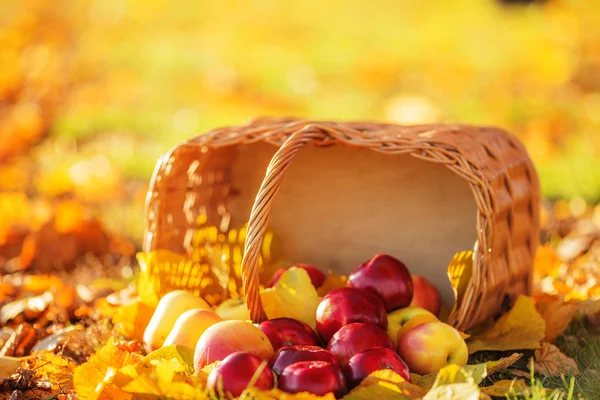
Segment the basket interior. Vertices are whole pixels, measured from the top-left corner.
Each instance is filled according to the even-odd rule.
[[[269,227],[277,237],[287,261],[298,263],[311,263],[325,270],[329,269],[346,274],[376,253],[387,253],[405,262],[412,273],[426,276],[439,288],[445,304],[452,306],[455,300],[447,274],[447,267],[454,254],[460,251],[473,249],[476,239],[476,205],[468,183],[442,165],[420,160],[405,154],[395,155],[382,154],[363,148],[352,148],[342,145],[323,147],[308,145],[300,150],[285,173],[282,186],[273,205]],[[237,146],[231,172],[231,191],[227,202],[234,226],[244,225],[247,219],[269,162],[277,148],[265,143]]]

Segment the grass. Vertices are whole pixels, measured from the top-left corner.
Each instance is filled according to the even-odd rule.
[[[518,399],[535,400],[555,400],[586,399],[593,400],[600,399],[600,330],[589,324],[581,317],[574,321],[566,332],[558,338],[555,344],[564,354],[574,359],[579,367],[580,375],[576,376],[570,374],[560,377],[547,377],[536,373],[528,380],[529,390],[524,396],[509,395],[507,399],[514,400]],[[523,379],[507,370],[496,373],[482,381],[482,386],[491,386],[495,381],[518,379]],[[478,363],[497,359],[508,354],[499,354],[499,352],[484,352],[475,356],[469,363]],[[517,362],[514,367],[521,370],[531,370],[528,366],[533,352],[524,352],[522,359]]]

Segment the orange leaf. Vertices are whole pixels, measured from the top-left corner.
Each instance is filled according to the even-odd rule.
[[[561,264],[561,261],[558,256],[554,248],[551,245],[547,244],[546,245],[538,247],[535,258],[534,263],[534,270],[542,276],[546,276],[550,275],[556,271]]]
[[[56,206],[55,210],[54,227],[58,233],[67,233],[75,231],[85,216],[85,211],[82,204],[75,200],[68,200],[60,203]]]
[[[376,387],[393,388],[398,394],[402,394],[411,398],[415,398],[424,396],[426,392],[420,387],[409,382],[393,371],[385,369],[386,370],[379,370],[372,373],[360,383],[358,387],[353,390],[347,397],[350,398],[374,398],[377,396],[367,396],[371,392],[368,390],[374,391]],[[351,397],[354,393],[355,397]]]
[[[546,376],[559,376],[571,374],[576,376],[580,374],[579,368],[573,359],[565,355],[555,346],[549,343],[543,343],[541,348],[535,351],[535,356],[534,371]]]
[[[487,328],[482,332],[469,338],[468,343],[470,354],[484,350],[496,350],[501,351],[510,350],[533,349],[540,347],[540,342],[544,337],[546,328],[544,319],[537,311],[532,299],[526,296],[520,296],[511,310],[496,321],[492,326]]]
[[[128,338],[139,341],[143,341],[143,335],[146,327],[150,321],[155,309],[147,305],[140,300],[137,300],[126,305],[116,307],[113,316],[112,321],[117,327],[120,333],[121,333]]]
[[[327,276],[324,282],[317,290],[318,296],[323,297],[332,290],[338,288],[346,286],[347,277],[343,275],[339,275],[331,271],[330,271]]]
[[[548,342],[552,342],[565,331],[573,319],[576,315],[578,307],[573,304],[566,304],[559,300],[551,302],[540,302],[536,303],[536,308],[540,314],[544,319],[546,323],[546,327],[544,340]]]

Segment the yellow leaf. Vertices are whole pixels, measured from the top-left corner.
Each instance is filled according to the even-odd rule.
[[[499,360],[487,362],[486,365],[488,376],[498,372],[506,369],[520,359],[524,355],[521,353],[515,353],[510,356],[499,359]]]
[[[501,351],[539,348],[541,340],[545,337],[545,321],[537,311],[530,297],[520,295],[512,309],[507,313],[498,319],[492,326],[473,336],[467,342],[470,354],[484,350],[494,350]]]
[[[480,393],[478,386],[472,383],[454,383],[452,384],[444,385],[434,388],[423,397],[423,400],[480,400]]]
[[[398,374],[391,370],[385,369],[381,370],[375,371],[362,381],[357,388],[365,388],[378,385],[387,384],[383,386],[393,385],[397,387],[398,392],[410,397],[410,398],[421,397],[426,393],[422,388],[407,381]]]
[[[331,271],[330,271],[327,276],[324,282],[317,290],[318,295],[323,297],[328,293],[334,289],[343,287],[346,285],[347,277],[343,275],[339,275]]]
[[[578,307],[574,304],[567,304],[559,300],[549,302],[541,301],[536,303],[536,309],[544,319],[546,323],[546,327],[544,340],[548,342],[552,342],[565,331],[571,322],[576,317]]]
[[[302,392],[294,394],[284,392],[276,388],[266,391],[252,387],[245,390],[240,397],[240,399],[249,400],[335,400],[335,396],[331,393],[324,396],[319,396],[306,392]]]
[[[551,275],[560,267],[561,263],[560,259],[557,254],[553,246],[549,244],[542,245],[544,246],[539,246],[536,252],[534,263],[534,271],[542,276],[546,276]]]
[[[451,314],[455,311],[461,303],[469,283],[472,276],[473,255],[473,251],[462,251],[462,252],[455,254],[453,258],[450,262],[447,271],[455,296],[455,303],[452,309]]]
[[[559,376],[572,374],[576,376],[580,374],[579,368],[573,359],[565,355],[555,346],[549,343],[543,343],[541,348],[535,351],[535,355],[534,372],[547,376]]]
[[[141,358],[120,349],[116,345],[111,337],[108,342],[98,352],[91,356],[87,362],[77,367],[74,373],[73,380],[76,391],[80,399],[96,398],[106,385],[110,383],[116,374],[117,370],[125,366],[134,364]]]
[[[459,383],[470,383],[477,384],[481,382],[486,375],[485,364],[480,364],[468,366],[464,368],[454,364],[452,364],[444,367],[439,371],[422,376],[415,384],[426,391],[428,391],[437,386]],[[476,379],[473,375],[477,375]]]
[[[261,299],[266,313],[269,319],[284,317],[294,318],[306,323],[314,329],[316,328],[316,310],[321,300],[311,282],[309,275],[304,269],[293,267],[284,272],[274,287],[266,289],[261,295]]]
[[[488,364],[484,363],[477,364],[467,365],[463,367],[463,370],[469,374],[472,378],[475,384],[479,385],[483,380],[483,379],[489,375],[487,369],[487,365]]]
[[[490,386],[479,388],[482,392],[490,396],[499,397],[505,397],[508,395],[517,396],[522,395],[527,388],[527,384],[522,380],[516,379],[514,380],[502,380],[495,382]]]
[[[142,342],[144,332],[154,312],[154,308],[147,305],[139,299],[129,304],[115,307],[113,311],[113,316],[112,321],[115,325],[118,332],[130,339]]]
[[[345,400],[370,400],[374,399],[381,400],[410,400],[410,397],[400,391],[396,385],[386,382],[381,382],[377,384],[365,387],[359,386],[342,398]]]
[[[143,360],[144,361],[160,360],[175,361],[174,367],[176,372],[184,372],[193,373],[194,371],[193,361],[194,357],[194,350],[178,345],[168,345],[160,348],[148,354]]]

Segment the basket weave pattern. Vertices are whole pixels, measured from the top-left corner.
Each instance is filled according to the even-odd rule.
[[[466,329],[500,312],[511,305],[518,294],[531,292],[532,264],[539,237],[539,184],[536,172],[522,144],[508,132],[497,128],[460,125],[435,125],[401,126],[391,124],[318,122],[288,119],[257,119],[244,126],[221,128],[187,141],[176,147],[159,160],[150,187],[147,200],[147,224],[143,250],[166,249],[183,252],[188,248],[196,219],[201,215],[206,215],[209,223],[227,230],[228,215],[227,200],[231,188],[229,167],[235,145],[263,142],[279,147],[269,165],[255,200],[249,220],[242,263],[242,284],[252,320],[258,323],[266,318],[259,295],[259,262],[263,238],[268,225],[270,210],[287,169],[297,152],[306,144],[325,146],[336,144],[368,149],[391,155],[406,154],[430,162],[442,164],[469,183],[477,208],[477,242],[472,276],[462,301],[447,321],[460,329]]]

